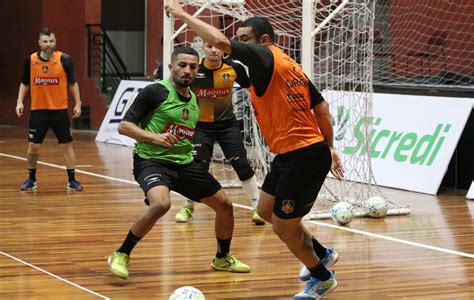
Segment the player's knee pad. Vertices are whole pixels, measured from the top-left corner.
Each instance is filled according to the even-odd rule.
[[[240,181],[244,181],[250,179],[254,174],[254,172],[249,163],[246,157],[235,157],[230,161],[233,168],[237,174],[239,178]]]

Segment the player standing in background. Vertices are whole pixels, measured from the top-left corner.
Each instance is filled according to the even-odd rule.
[[[153,227],[158,220],[169,211],[171,206],[170,189],[192,200],[206,204],[216,212],[215,231],[218,246],[216,254],[211,263],[212,268],[219,271],[238,272],[250,272],[250,267],[236,259],[230,252],[230,247],[234,226],[233,206],[213,176],[192,159],[193,144],[192,140],[199,115],[199,109],[196,96],[189,88],[196,76],[199,62],[198,53],[192,48],[184,47],[174,49],[171,59],[169,80],[163,80],[145,87],[137,96],[119,125],[119,133],[136,140],[134,151],[134,177],[144,191],[149,208],[134,222],[121,246],[108,259],[109,268],[112,273],[120,278],[127,279],[129,275],[128,266],[131,252],[136,245]]]
[[[207,42],[242,62],[248,67],[252,85],[250,89],[252,103],[258,123],[270,150],[277,154],[265,179],[259,201],[258,212],[265,220],[272,223],[273,230],[293,254],[297,258],[307,267],[309,276],[301,278],[309,281],[303,291],[295,295],[293,299],[317,299],[333,291],[338,286],[334,273],[326,269],[337,261],[338,255],[330,248],[325,248],[309,233],[302,223],[302,219],[311,209],[329,170],[338,179],[343,179],[343,169],[338,153],[333,147],[333,131],[328,104],[317,90],[297,63],[273,44],[274,34],[273,27],[267,19],[260,17],[253,17],[242,22],[237,32],[238,41],[230,40],[216,28],[188,14],[181,6],[177,0],[168,0],[165,4],[165,11],[183,21]]]
[[[205,169],[209,170],[214,144],[217,140],[225,156],[230,162],[238,177],[246,194],[250,201],[253,212],[252,221],[257,225],[262,225],[266,222],[256,213],[259,194],[257,182],[254,172],[247,159],[247,155],[239,125],[234,114],[232,100],[234,82],[247,89],[250,85],[250,81],[243,66],[229,60],[224,62],[223,57],[223,52],[205,42],[203,50],[205,56],[200,63],[196,79],[191,86],[199,99],[200,117],[193,140],[196,152],[195,158],[197,162],[201,163]],[[178,222],[186,222],[191,219],[194,208],[194,202],[187,199],[185,203],[174,219]]]
[[[80,191],[84,188],[75,178],[75,155],[72,145],[72,139],[68,110],[68,88],[74,99],[73,118],[78,118],[81,113],[81,103],[78,84],[75,79],[73,61],[69,55],[56,50],[56,38],[54,33],[49,27],[40,31],[38,44],[41,50],[32,54],[25,60],[22,81],[19,88],[16,110],[17,117],[22,117],[24,110],[24,99],[29,90],[31,90],[31,112],[29,122],[28,136],[27,163],[29,171],[29,178],[20,186],[20,190],[33,190],[37,188],[36,177],[36,170],[40,147],[49,128],[54,131],[65,158],[68,177],[67,190]]]

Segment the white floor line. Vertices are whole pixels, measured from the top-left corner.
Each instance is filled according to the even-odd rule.
[[[126,180],[112,177],[94,173],[86,171],[84,171],[76,169],[75,172],[78,173],[82,174],[96,177],[113,181],[119,181],[117,182],[127,183],[131,184],[138,185],[138,183],[134,181]],[[60,169],[66,170],[65,166],[38,161],[37,163],[43,165],[52,167]],[[0,153],[0,156],[26,161],[26,158],[18,156],[8,154],[4,153]]]
[[[90,290],[72,282],[54,274],[22,260],[13,256],[3,252],[0,252],[0,254],[1,254],[12,259],[25,265],[33,268],[57,279],[73,286],[87,292],[99,297],[103,299],[105,299],[109,300],[110,298]]]
[[[451,254],[465,257],[470,258],[474,258],[474,254],[467,253],[423,244],[404,240],[387,236],[341,226],[315,221],[306,221],[322,226],[329,227],[335,229],[343,230],[368,236],[382,239],[413,246]],[[131,181],[113,177],[107,176],[85,171],[77,170],[76,169],[76,173],[80,173],[105,179],[138,185],[135,181]],[[22,160],[26,160],[26,158],[21,157],[7,154],[3,153],[0,153],[0,157],[1,156]],[[62,169],[66,168],[63,166],[47,163],[38,161],[38,164],[49,166]],[[233,206],[249,210],[253,210],[251,207],[234,203]]]
[[[343,226],[325,223],[324,222],[314,221],[306,221],[308,222],[322,226],[346,231],[363,235],[376,238],[382,239],[394,242],[408,245],[423,248],[432,250],[446,253],[465,257],[470,258],[474,258],[474,254],[467,253],[443,248],[434,246],[427,245],[419,243],[391,237],[378,234],[350,228]]]

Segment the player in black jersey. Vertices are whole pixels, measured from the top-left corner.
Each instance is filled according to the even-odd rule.
[[[262,225],[266,222],[256,213],[259,194],[256,178],[254,172],[247,159],[247,155],[240,129],[239,124],[235,116],[232,101],[234,82],[238,83],[241,87],[246,88],[250,87],[250,81],[243,66],[230,60],[223,60],[223,52],[207,43],[205,43],[203,48],[205,56],[200,63],[197,76],[191,87],[199,99],[200,117],[193,140],[196,152],[195,160],[201,163],[206,170],[209,169],[215,141],[217,141],[237,174],[244,190],[250,201],[253,212],[252,221],[257,225]],[[191,219],[194,208],[194,202],[187,199],[184,205],[174,218],[178,222],[186,222]]]

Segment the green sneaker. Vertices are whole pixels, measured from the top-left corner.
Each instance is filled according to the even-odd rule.
[[[180,223],[184,223],[187,222],[193,218],[192,214],[194,209],[193,208],[193,207],[186,205],[184,205],[176,215],[175,217],[175,221]]]
[[[224,258],[220,258],[214,257],[211,266],[214,270],[221,271],[233,272],[238,273],[247,273],[251,270],[250,266],[242,262],[237,259],[230,253],[228,253]]]
[[[256,224],[257,225],[263,225],[265,224],[265,220],[261,218],[258,214],[256,209],[253,210],[252,222]]]
[[[114,252],[108,259],[109,270],[115,275],[123,279],[127,279],[129,275],[128,267],[129,265],[129,255],[122,253],[118,252]]]

